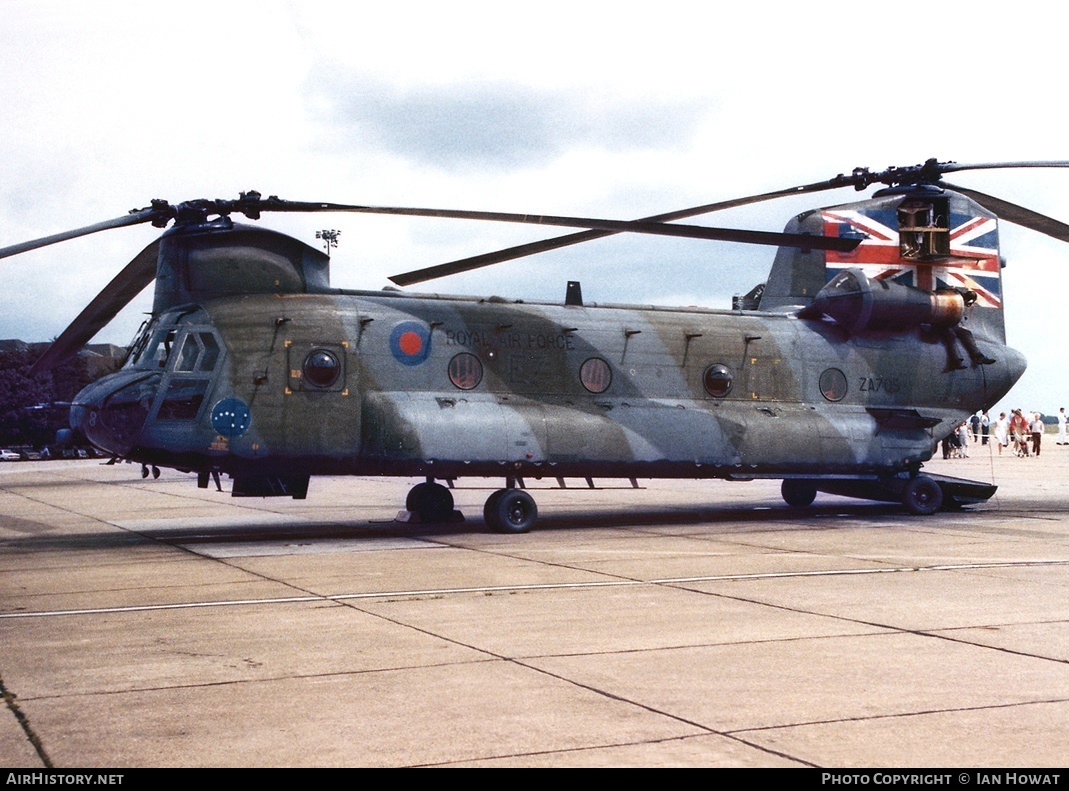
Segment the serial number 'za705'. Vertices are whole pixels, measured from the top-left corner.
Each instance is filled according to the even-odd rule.
[[[901,388],[901,384],[899,378],[895,377],[859,377],[859,391],[876,393],[881,392],[889,394],[894,394],[899,392]]]

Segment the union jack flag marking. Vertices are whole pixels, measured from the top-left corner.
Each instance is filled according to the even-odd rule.
[[[1001,308],[1000,268],[998,252],[997,221],[993,218],[950,213],[950,258],[927,261],[902,257],[896,212],[892,209],[878,209],[865,212],[853,210],[826,210],[822,212],[825,235],[844,237],[865,236],[864,241],[851,253],[826,252],[826,273],[829,281],[844,268],[858,268],[871,278],[893,281],[927,290],[942,288],[967,288],[977,293],[977,306]]]

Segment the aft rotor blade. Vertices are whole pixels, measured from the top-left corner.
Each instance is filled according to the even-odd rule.
[[[965,164],[951,163],[939,163],[933,159],[923,165],[906,168],[890,168],[885,172],[873,174],[864,168],[857,168],[849,175],[840,174],[828,180],[732,200],[709,204],[643,218],[644,221],[668,222],[793,195],[805,194],[850,186],[860,191],[876,181],[895,185],[906,181],[908,176],[913,176],[913,180],[937,182],[943,173],[967,170],[1015,168],[1046,168],[1069,167],[1069,161],[1031,161]],[[391,281],[402,286],[412,285],[450,275],[470,271],[491,265],[613,235],[614,231],[592,230],[529,243],[415,270],[390,277]],[[1053,224],[1058,222],[1044,217]]]
[[[1069,161],[1021,161],[1019,162],[975,163],[956,163],[952,162],[939,164],[940,173],[957,172],[968,170],[1001,169],[1036,168],[1069,168]]]
[[[619,231],[603,230],[589,230],[529,243],[415,270],[389,277],[391,281],[400,286],[412,285],[450,275],[469,271],[515,259],[615,235]],[[840,175],[833,179],[735,199],[707,204],[641,218],[642,222],[669,222],[774,199],[838,188],[852,185]]]
[[[52,369],[72,356],[90,340],[155,279],[160,243],[157,239],[135,257],[90,303],[29,369],[30,374]]]
[[[944,185],[952,190],[964,194],[994,213],[1001,219],[1005,220],[1042,233],[1064,242],[1069,242],[1069,225],[1029,209],[990,195],[971,189],[949,184]]]
[[[106,230],[134,225],[157,219],[160,215],[156,208],[149,208],[129,213],[121,217],[108,220],[84,227],[21,243],[0,248],[0,258],[5,258],[25,252],[83,236]]]

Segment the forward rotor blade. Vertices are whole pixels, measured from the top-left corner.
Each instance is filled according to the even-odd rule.
[[[326,203],[306,204],[283,202],[284,206],[264,206],[263,210],[282,211],[315,211],[344,212],[494,221],[512,223],[574,227],[607,231],[637,233],[776,246],[791,246],[809,249],[834,250],[848,252],[856,248],[860,240],[855,239],[802,234],[790,234],[688,225],[676,225],[650,221],[620,221],[611,219],[482,211],[333,204]]]
[[[400,286],[407,286],[454,274],[475,270],[486,266],[615,235],[618,231],[602,230],[590,230],[529,243],[391,276],[389,280]],[[642,222],[668,222],[779,198],[838,188],[852,185],[841,175],[833,179],[740,198],[697,206],[642,218]]]
[[[5,247],[0,248],[0,259],[8,257],[39,248],[106,230],[134,225],[153,220],[159,216],[158,210],[154,208],[141,210],[113,219],[76,229],[70,230],[57,234]]]
[[[160,242],[156,240],[135,257],[90,303],[29,369],[30,374],[52,369],[72,356],[90,340],[155,279]]]
[[[948,184],[944,185],[950,189],[968,196],[978,203],[994,213],[1000,218],[1047,235],[1064,242],[1069,242],[1069,225],[1034,211],[993,196],[972,189]]]

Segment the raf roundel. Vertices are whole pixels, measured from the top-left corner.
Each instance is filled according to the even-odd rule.
[[[212,411],[211,418],[212,424],[217,433],[226,437],[235,437],[244,433],[248,428],[251,422],[251,410],[245,402],[237,398],[227,398],[216,404]]]
[[[430,330],[426,325],[416,322],[409,321],[398,324],[393,330],[390,337],[390,349],[395,359],[404,365],[413,366],[421,364],[428,358],[431,347],[431,335]]]

